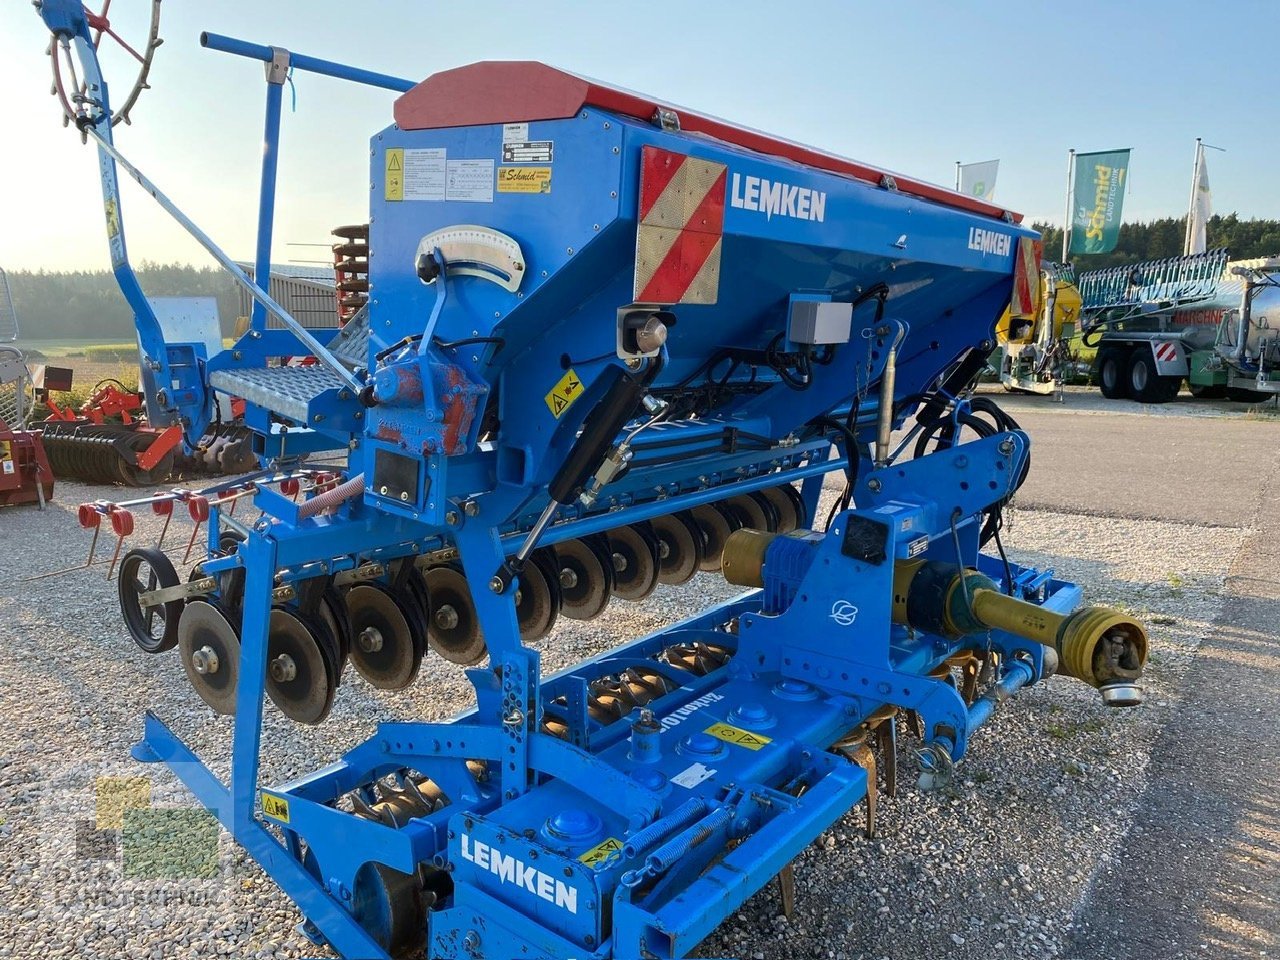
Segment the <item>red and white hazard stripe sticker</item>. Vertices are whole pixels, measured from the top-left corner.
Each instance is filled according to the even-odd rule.
[[[1039,291],[1039,273],[1043,250],[1042,241],[1021,237],[1018,242],[1015,264],[1014,284],[1010,306],[1010,313],[1014,316],[1032,316],[1036,311],[1036,303]]]
[[[1155,345],[1155,355],[1157,360],[1161,362],[1171,362],[1176,360],[1178,356],[1178,352],[1177,345],[1173,342],[1162,342]]]
[[[661,304],[693,303],[710,304],[717,302],[727,176],[727,166],[645,145],[642,157],[634,284],[635,302]]]

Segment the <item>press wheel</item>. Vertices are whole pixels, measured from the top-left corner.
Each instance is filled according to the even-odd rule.
[[[267,694],[285,716],[296,722],[311,725],[318,724],[327,717],[332,707],[336,690],[335,664],[318,632],[324,628],[296,610],[278,607],[271,610],[268,643],[266,687]]]
[[[656,587],[658,582],[659,552],[658,542],[647,523],[620,527],[607,532],[614,574],[613,595],[628,601],[639,601],[648,597]]]
[[[724,545],[731,533],[740,528],[741,524],[736,515],[729,513],[718,504],[707,504],[693,508],[690,512],[702,533],[704,540],[704,552],[700,569],[707,572],[716,572],[720,571]]]
[[[132,640],[145,652],[158,653],[172,649],[178,642],[178,629],[184,601],[178,599],[145,608],[140,601],[141,594],[158,589],[175,586],[180,582],[172,563],[164,553],[154,548],[136,548],[128,551],[120,564],[117,587],[118,597],[123,618]]]
[[[352,641],[350,660],[357,672],[372,685],[380,689],[400,690],[412,683],[418,672],[425,650],[415,642],[414,632],[409,623],[409,615],[400,600],[381,584],[366,583],[353,586],[345,596]]]
[[[204,702],[219,714],[230,715],[235,714],[240,648],[238,630],[225,610],[217,601],[209,599],[193,599],[186,604],[178,628],[178,643],[184,668],[193,687]]]
[[[613,589],[614,572],[607,538],[599,534],[558,544],[554,548],[563,603],[561,610],[566,617],[577,620],[590,620],[600,615],[607,606]]]
[[[658,544],[659,558],[658,582],[669,585],[679,585],[688,582],[699,570],[705,558],[705,536],[690,512],[682,511],[677,513],[655,518],[650,525]]]
[[[429,568],[426,574],[426,583],[429,601],[428,630],[428,642],[432,649],[451,662],[463,665],[474,665],[486,656],[487,648],[479,623],[468,580],[460,570],[447,564]]]

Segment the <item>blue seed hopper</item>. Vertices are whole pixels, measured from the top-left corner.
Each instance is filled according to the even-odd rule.
[[[183,583],[154,548],[131,549],[122,562],[120,600],[132,636],[149,652],[177,647],[194,689],[216,713],[234,715],[231,780],[224,785],[159,717],[148,714],[136,758],[168,764],[300,908],[308,934],[346,957],[680,958],[775,876],[789,910],[792,858],[853,807],[897,786],[898,733],[911,732],[919,789],[945,788],[974,731],[1008,695],[1057,671],[1098,688],[1108,704],[1135,703],[1148,640],[1138,622],[1082,602],[1078,587],[1001,559],[1000,512],[1027,473],[1029,440],[994,404],[967,392],[990,349],[996,317],[1027,301],[1038,270],[1037,236],[1005,210],[534,63],[478,63],[413,83],[212,34],[204,45],[266,62],[268,105],[256,277],[268,275],[282,83],[292,68],[395,89],[394,121],[369,140],[369,224],[345,228],[336,248],[348,286],[369,298],[333,339],[301,326],[208,240],[112,143],[109,102],[79,4],[45,0],[41,13],[88,83],[70,118],[100,148],[113,257],[170,419],[198,439],[223,395],[245,399],[263,472],[203,493],[173,491],[154,503],[184,501],[208,531],[199,574]],[[116,165],[141,182],[229,268],[258,304],[246,334],[225,351],[164,339],[127,263]],[[260,782],[261,715],[267,698],[297,723],[323,722],[342,684],[404,689],[427,655],[466,667],[476,706],[450,723],[389,722],[323,769],[289,784]],[[537,640],[554,645],[557,616],[588,618],[695,577],[725,577],[745,592],[552,676],[542,676]],[[318,475],[301,457],[335,449],[348,455],[337,476]],[[230,513],[239,497],[251,497],[261,519]],[[130,505],[93,504],[87,512],[115,517]],[[824,478],[835,475],[835,498],[819,501]]]

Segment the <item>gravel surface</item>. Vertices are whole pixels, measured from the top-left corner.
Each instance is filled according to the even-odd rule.
[[[786,921],[770,884],[698,951],[708,957],[1055,956],[1069,937],[1074,911],[1128,829],[1148,778],[1148,757],[1157,730],[1174,717],[1176,685],[1219,607],[1222,582],[1244,534],[1238,529],[1021,511],[1014,514],[1005,539],[1014,560],[1057,569],[1057,573],[1084,586],[1089,601],[1120,605],[1146,617],[1155,642],[1144,708],[1109,712],[1092,689],[1058,677],[1015,698],[975,737],[954,796],[918,793],[905,749],[898,798],[881,800],[879,837],[865,839],[861,809],[846,816],[797,861],[797,911]],[[197,814],[178,783],[161,768],[139,766],[127,757],[145,708],[160,714],[223,777],[228,769],[231,720],[213,717],[189,688],[176,652],[148,658],[127,640],[103,566],[27,583],[22,578],[84,558],[88,537],[75,525],[75,504],[105,492],[64,482],[49,513],[20,508],[0,514],[0,771],[0,957],[316,956],[318,951],[295,931],[296,910],[234,845]],[[375,691],[349,670],[330,718],[318,728],[296,727],[268,704],[264,729],[264,782],[279,782],[324,765],[387,719],[442,719],[471,703],[470,687],[459,670],[432,656],[412,689],[394,694]],[[735,594],[719,577],[703,574],[683,588],[662,588],[644,604],[615,603],[602,619],[584,624],[566,620],[541,646],[545,674]],[[149,791],[152,817],[122,810],[139,791]],[[140,514],[135,543],[157,534],[159,525]],[[181,558],[185,530],[170,533],[170,554]]]

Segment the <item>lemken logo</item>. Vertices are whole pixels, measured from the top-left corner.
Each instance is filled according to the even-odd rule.
[[[483,842],[473,842],[467,834],[461,834],[461,854],[462,858],[495,875],[500,882],[513,884],[550,903],[568,910],[572,914],[577,914],[577,890],[512,856],[505,854]]]
[[[744,177],[734,172],[732,179],[731,202],[732,207],[763,212],[769,220],[775,215],[820,222],[824,221],[827,196],[825,192],[751,176]]]
[[[1003,256],[1008,255],[1011,250],[1011,235],[979,228],[969,228],[968,248],[985,254],[992,253]]]

